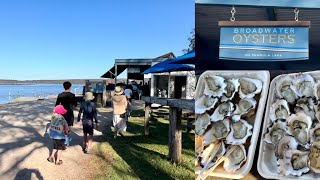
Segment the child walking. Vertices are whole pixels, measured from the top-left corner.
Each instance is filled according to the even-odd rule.
[[[53,140],[53,150],[51,156],[47,158],[48,161],[57,165],[62,165],[63,161],[61,160],[62,152],[66,149],[65,142],[66,137],[69,135],[69,130],[67,121],[64,119],[63,115],[67,113],[67,110],[61,105],[59,105],[55,107],[53,114],[51,118],[50,129],[49,135]],[[55,155],[57,152],[57,157],[55,161]]]
[[[84,97],[85,101],[81,105],[78,117],[78,124],[79,124],[81,117],[82,112],[83,114],[82,121],[84,137],[83,135],[83,144],[82,149],[84,153],[88,153],[89,154],[92,147],[93,136],[94,132],[93,119],[94,119],[97,127],[98,122],[97,117],[97,112],[95,104],[92,102],[91,101],[95,98],[91,92],[87,92]],[[89,134],[89,142],[87,147],[87,145],[87,134]]]

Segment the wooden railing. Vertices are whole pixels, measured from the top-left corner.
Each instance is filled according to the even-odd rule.
[[[152,97],[146,96],[148,97],[142,97],[142,100],[145,101],[145,135],[149,135],[149,125],[151,109],[151,104],[159,104],[163,106],[169,106],[169,136],[168,143],[169,151],[168,158],[173,162],[178,164],[181,163],[182,140],[181,121],[182,113],[182,109],[186,109],[189,110],[194,111],[195,104],[194,100],[181,99],[165,98]]]

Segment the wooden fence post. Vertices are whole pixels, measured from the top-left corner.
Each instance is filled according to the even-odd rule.
[[[169,136],[169,155],[168,155],[171,161],[177,164],[180,164],[181,162],[182,141],[181,121],[182,111],[181,109],[173,107],[170,107],[170,113]]]
[[[145,129],[145,135],[148,136],[149,134],[149,126],[150,116],[151,104],[146,102],[145,105],[145,119],[144,123]]]

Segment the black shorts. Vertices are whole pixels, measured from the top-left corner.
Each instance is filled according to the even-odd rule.
[[[65,140],[63,139],[53,139],[53,144],[54,148],[52,149],[61,150],[65,150],[66,148],[65,144]]]
[[[74,117],[72,117],[64,116],[64,117],[68,124],[68,126],[73,126],[74,124]]]
[[[86,134],[93,135],[94,134],[93,131],[94,133],[94,128],[92,127],[85,127],[84,125],[83,129],[83,133]]]

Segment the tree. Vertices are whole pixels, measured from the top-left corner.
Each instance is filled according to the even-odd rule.
[[[184,54],[189,52],[195,49],[195,29],[193,29],[190,33],[190,37],[188,39],[189,43],[189,47],[186,49],[184,49],[182,50]]]

